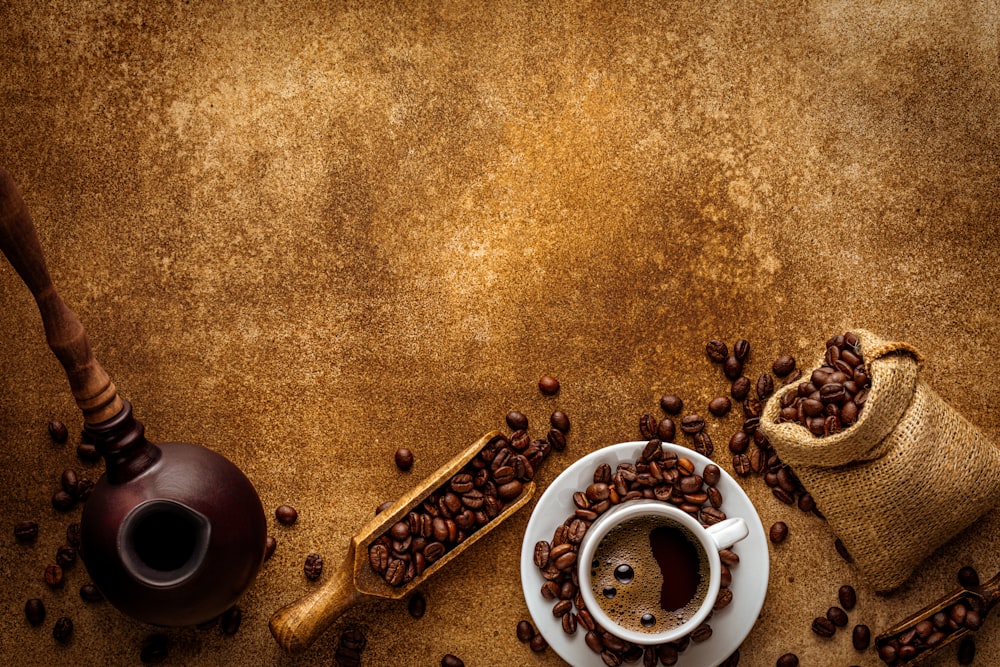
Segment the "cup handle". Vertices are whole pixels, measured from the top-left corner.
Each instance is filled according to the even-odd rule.
[[[728,548],[747,537],[749,531],[746,521],[740,517],[734,517],[722,521],[707,528],[707,532],[715,543],[718,550]]]

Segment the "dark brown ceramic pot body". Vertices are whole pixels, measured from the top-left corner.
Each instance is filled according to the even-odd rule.
[[[223,456],[203,447],[180,443],[151,443],[144,439],[142,424],[134,419],[127,401],[121,413],[109,421],[85,427],[105,457],[106,471],[86,503],[81,520],[81,554],[93,582],[116,608],[141,621],[164,626],[194,625],[211,619],[228,609],[251,584],[263,561],[266,538],[266,521],[260,499],[246,476]]]

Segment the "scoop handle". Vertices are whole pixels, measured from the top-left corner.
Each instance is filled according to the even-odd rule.
[[[96,424],[112,418],[122,410],[122,404],[114,384],[93,355],[85,330],[77,317],[64,303],[52,283],[35,227],[18,188],[7,171],[0,167],[0,249],[33,295],[42,318],[48,345],[64,368],[72,393],[87,423]]]
[[[276,641],[284,650],[294,654],[305,650],[338,618],[361,599],[365,595],[355,587],[353,576],[357,542],[353,541],[343,562],[330,579],[310,594],[303,597],[277,611],[270,620],[269,628]]]

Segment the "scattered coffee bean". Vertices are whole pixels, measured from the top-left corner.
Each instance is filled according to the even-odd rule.
[[[734,454],[744,454],[748,448],[750,442],[750,438],[746,433],[741,430],[734,433],[729,442],[729,449]]]
[[[273,555],[276,549],[277,544],[277,540],[273,536],[267,535],[265,542],[265,548],[263,561],[265,562],[269,560]]]
[[[662,395],[660,402],[660,408],[666,413],[672,415],[677,415],[683,410],[683,401],[677,396],[672,394]]]
[[[48,427],[48,432],[52,441],[58,444],[63,444],[67,442],[68,436],[68,428],[60,421],[54,420],[49,422]]]
[[[426,597],[419,591],[415,591],[410,597],[408,603],[408,611],[413,618],[420,618],[426,613]]]
[[[741,376],[731,382],[730,394],[733,399],[739,402],[745,401],[751,389],[751,381],[745,376]]]
[[[846,613],[842,608],[835,606],[828,608],[826,616],[835,626],[844,627],[848,624],[848,617]]]
[[[69,511],[75,507],[77,500],[76,498],[65,491],[61,489],[53,494],[51,501],[52,507],[58,511],[63,512]]]
[[[758,399],[762,401],[767,399],[774,392],[774,387],[773,380],[770,374],[764,373],[759,376],[755,388]]]
[[[564,412],[557,410],[550,415],[550,424],[556,429],[565,434],[570,430],[570,421],[568,416]]]
[[[842,585],[838,591],[838,599],[843,609],[850,611],[855,607],[857,600],[856,591],[851,585]]]
[[[541,633],[537,633],[529,642],[529,646],[532,651],[537,653],[545,651],[548,647],[548,643]]]
[[[76,563],[77,555],[77,550],[68,545],[63,545],[58,548],[56,555],[56,564],[65,569]]]
[[[709,359],[714,363],[723,363],[729,355],[728,352],[728,348],[725,343],[720,340],[714,339],[708,342],[706,346],[706,353]]]
[[[957,652],[957,660],[959,665],[969,665],[973,663],[975,656],[976,648],[974,640],[971,636],[966,636],[960,641]]]
[[[66,533],[66,540],[69,545],[78,550],[80,549],[81,543],[81,524],[78,522],[72,522],[67,526]]]
[[[723,366],[724,375],[731,381],[736,381],[743,373],[743,363],[734,356],[730,356],[725,359]]]
[[[708,411],[713,415],[717,417],[721,417],[726,415],[730,411],[732,403],[728,397],[721,396],[713,399],[710,402],[708,406]]]
[[[517,624],[516,631],[516,636],[521,643],[528,643],[535,635],[535,630],[532,624],[526,620],[522,620]]]
[[[62,586],[64,582],[64,574],[62,569],[59,565],[51,564],[45,568],[44,575],[44,580],[47,585],[52,588],[58,588]]]
[[[239,606],[233,606],[226,610],[220,617],[220,629],[223,634],[229,636],[235,635],[238,631],[242,622],[242,612]]]
[[[275,517],[279,523],[286,526],[290,526],[296,523],[298,516],[297,510],[289,505],[280,505],[275,511]]]
[[[103,595],[97,587],[92,582],[81,586],[79,590],[79,594],[82,600],[89,603],[95,603],[103,600]]]
[[[414,461],[414,456],[411,450],[404,447],[402,447],[397,449],[394,455],[394,460],[398,469],[405,472],[410,470],[412,468]]]
[[[79,460],[85,463],[94,463],[98,461],[102,458],[100,453],[94,444],[82,442],[76,446],[76,453]]]
[[[17,542],[23,544],[29,544],[35,542],[38,536],[39,527],[36,521],[26,520],[18,523],[14,526],[13,533]]]
[[[744,363],[748,360],[750,353],[750,343],[745,339],[738,339],[734,345],[733,353],[736,359]]]
[[[824,637],[832,637],[835,633],[836,627],[827,617],[818,617],[814,619],[811,627],[813,632],[819,636]]]
[[[958,580],[961,586],[968,588],[974,588],[980,586],[980,579],[977,570],[970,566],[963,566],[958,573]]]
[[[144,641],[140,653],[140,659],[143,664],[157,664],[164,661],[167,657],[169,647],[167,635],[158,633],[147,637]]]
[[[785,522],[779,521],[772,524],[772,525],[769,531],[769,536],[772,543],[777,544],[782,543],[787,538],[789,530],[787,525]]]
[[[522,413],[513,409],[512,411],[508,412],[505,418],[506,423],[512,431],[527,430],[529,422],[527,417]]]
[[[867,650],[870,644],[871,636],[871,632],[868,626],[863,624],[858,624],[853,628],[852,635],[852,643],[855,649],[859,651],[863,651]]]
[[[307,579],[311,581],[317,581],[322,575],[324,562],[322,556],[316,553],[312,553],[307,556],[304,565],[304,573]]]
[[[656,434],[658,439],[663,442],[673,442],[676,435],[676,427],[674,421],[669,418],[665,418],[659,421]]]
[[[79,477],[77,484],[77,499],[81,502],[87,502],[95,487],[95,483],[89,477]]]
[[[61,486],[64,491],[72,496],[76,497],[78,494],[78,486],[79,480],[76,471],[69,469],[63,471],[60,480]]]
[[[783,378],[795,370],[796,362],[793,356],[787,355],[782,355],[776,359],[772,366],[772,370],[775,376]]]
[[[452,654],[447,654],[443,656],[440,663],[441,667],[465,667],[465,663],[461,659],[456,656]]]
[[[66,643],[71,639],[73,631],[73,623],[70,618],[63,616],[56,620],[53,629],[53,638],[60,643]]]
[[[685,434],[693,435],[702,431],[705,426],[705,422],[704,418],[697,414],[687,414],[681,420],[681,429]]]
[[[554,377],[550,375],[543,375],[539,380],[538,385],[541,392],[546,395],[554,395],[560,390],[560,382]]]
[[[776,667],[798,667],[799,663],[799,660],[796,654],[792,653],[786,653],[778,658],[776,662]]]
[[[37,598],[33,598],[26,601],[24,609],[25,616],[29,624],[33,626],[37,626],[44,622],[46,611],[43,601]]]

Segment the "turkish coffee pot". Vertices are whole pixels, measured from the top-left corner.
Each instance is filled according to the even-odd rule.
[[[48,345],[64,368],[74,397],[84,417],[84,430],[105,460],[105,471],[84,506],[81,521],[81,556],[95,585],[116,608],[139,621],[166,626],[195,625],[212,619],[228,609],[251,584],[263,562],[266,539],[266,522],[261,502],[251,482],[231,461],[204,447],[182,443],[152,443],[144,437],[144,425],[133,416],[131,404],[119,397],[112,380],[93,356],[85,330],[53,286],[33,222],[16,185],[6,171],[0,167],[0,248],[35,298],[43,322]]]

